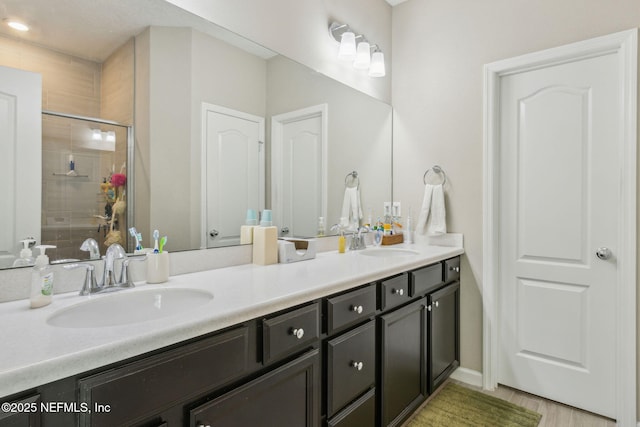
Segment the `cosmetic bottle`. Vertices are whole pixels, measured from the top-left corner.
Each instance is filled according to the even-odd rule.
[[[30,308],[37,308],[45,306],[51,303],[52,299],[54,279],[54,275],[53,270],[49,263],[49,257],[45,254],[46,248],[54,248],[57,246],[47,245],[36,246],[36,249],[40,249],[40,255],[37,256],[32,272],[31,284],[30,303]]]
[[[253,263],[259,265],[268,265],[278,263],[277,227],[272,225],[272,213],[269,209],[262,212],[262,217],[259,225],[253,229]]]
[[[253,244],[253,239],[254,229],[257,225],[257,212],[253,209],[248,209],[246,216],[245,225],[241,225],[240,236],[240,244]]]

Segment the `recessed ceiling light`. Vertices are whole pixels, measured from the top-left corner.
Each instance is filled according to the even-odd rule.
[[[7,25],[16,30],[24,32],[29,31],[29,27],[25,24],[18,21],[12,20],[7,20]]]

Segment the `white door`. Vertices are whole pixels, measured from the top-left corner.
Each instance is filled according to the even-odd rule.
[[[500,100],[499,153],[500,169],[499,250],[499,328],[500,340],[498,381],[508,386],[610,417],[616,417],[616,290],[618,286],[619,220],[622,207],[620,196],[624,105],[621,67],[623,63],[615,52],[574,57],[561,63],[533,67],[501,77],[499,85]],[[603,260],[595,254],[600,250]]]
[[[40,244],[41,222],[41,196],[42,176],[41,155],[42,150],[41,137],[41,114],[42,80],[40,74],[0,66],[0,192],[3,202],[0,211],[0,267],[5,267],[4,262],[11,262],[20,249],[18,241],[31,236]]]
[[[240,244],[240,227],[245,223],[246,213],[248,208],[258,211],[264,208],[265,177],[264,166],[264,118],[209,104],[203,104],[203,206],[202,247],[211,247],[235,245]]]
[[[319,216],[326,217],[326,113],[326,105],[321,105],[272,117],[273,147],[273,171],[272,196],[274,211],[274,219],[280,230],[282,236],[311,237],[316,236]]]

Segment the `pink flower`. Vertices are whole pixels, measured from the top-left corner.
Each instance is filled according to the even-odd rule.
[[[122,174],[113,174],[111,177],[111,184],[115,187],[117,187],[124,186],[126,182],[126,175]]]

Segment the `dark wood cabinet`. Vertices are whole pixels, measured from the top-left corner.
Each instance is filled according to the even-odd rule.
[[[456,281],[435,292],[428,295],[428,341],[428,351],[427,349],[429,371],[428,390],[431,395],[449,376],[459,365],[459,298],[460,284]]]
[[[40,409],[40,395],[36,394],[25,398],[9,402],[9,411],[4,410],[0,411],[0,426],[5,427],[37,427],[41,426]]]
[[[379,403],[381,426],[392,426],[399,425],[424,399],[426,371],[426,306],[427,302],[426,298],[421,298],[403,307],[379,317],[380,344],[379,348],[380,362],[380,381],[378,385],[380,393]]]
[[[314,350],[236,389],[190,411],[190,427],[214,426],[219,427],[242,427],[253,426],[276,427],[311,427],[319,425],[320,379],[320,361],[319,350]]]
[[[460,363],[460,258],[455,257],[262,317],[180,344],[107,367],[40,386],[31,392],[9,397],[7,401],[37,406],[37,411],[0,412],[0,427],[113,426],[117,425],[137,427],[206,426],[227,427],[244,426],[303,427],[383,427],[401,425],[420,404],[447,379]],[[92,408],[92,412],[53,414],[39,411],[41,402],[66,402]],[[95,412],[96,405],[108,405],[108,410]]]

